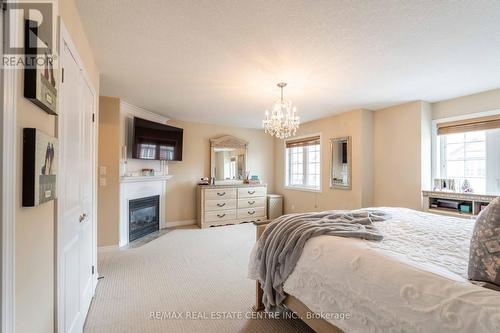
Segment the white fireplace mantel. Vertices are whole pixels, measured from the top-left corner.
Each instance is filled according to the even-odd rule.
[[[123,246],[129,244],[129,201],[131,200],[158,195],[160,204],[160,218],[159,225],[160,229],[165,228],[166,216],[166,203],[167,181],[172,178],[172,175],[164,175],[160,176],[128,177],[120,177],[120,229],[119,246]]]
[[[121,183],[132,182],[139,182],[160,181],[165,181],[170,179],[174,176],[170,175],[163,175],[159,176],[123,176],[119,179]]]

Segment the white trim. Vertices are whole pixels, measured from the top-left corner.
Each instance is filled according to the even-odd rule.
[[[97,285],[97,279],[98,275],[97,268],[97,179],[98,153],[97,149],[98,137],[97,124],[99,115],[97,91],[93,85],[80,57],[77,49],[61,17],[59,17],[59,56],[61,57],[64,45],[66,44],[79,68],[83,83],[89,87],[94,99],[93,108],[94,108],[95,120],[93,127],[93,139],[94,167],[92,177],[93,191],[92,228],[92,244],[93,251],[92,258],[93,264],[96,269],[92,280],[92,294],[95,294],[95,289]],[[58,332],[64,332],[65,323],[64,320],[64,286],[62,285],[64,269],[64,264],[61,255],[63,250],[61,237],[62,233],[61,223],[62,219],[62,211],[60,205],[57,205],[57,212],[56,267],[56,323]],[[63,91],[61,83],[61,76],[59,75],[58,79],[60,88],[58,101],[59,117],[64,117],[61,107],[62,98],[60,98]],[[58,192],[60,197],[64,197],[64,191],[60,186],[59,181]],[[58,120],[58,127],[63,123]],[[87,313],[82,315],[84,321]],[[63,132],[58,128],[57,133]],[[87,306],[86,311],[89,311]]]
[[[185,226],[196,225],[197,221],[196,219],[190,219],[188,220],[182,220],[167,222],[165,222],[163,227],[161,228],[163,229],[168,228],[181,226]]]
[[[121,176],[120,179],[120,183],[135,182],[141,182],[156,181],[169,180],[174,176],[172,175],[162,175],[158,176]]]
[[[120,194],[119,203],[120,207],[119,224],[119,247],[126,246],[129,242],[129,201],[146,197],[159,195],[159,209],[160,213],[159,220],[159,228],[162,229],[166,227],[166,209],[167,187],[168,179],[164,177],[163,179],[153,179],[145,181],[120,182]],[[150,178],[157,178],[155,177],[147,177]]]
[[[283,140],[284,171],[283,184],[284,189],[300,191],[319,193],[322,193],[323,185],[322,187],[323,179],[322,177],[323,173],[323,157],[322,159],[323,151],[323,139],[322,132],[313,133],[304,135],[291,137]],[[288,178],[287,169],[287,165],[286,142],[300,139],[313,137],[318,135],[320,139],[320,173],[319,175],[320,179],[319,188],[315,188],[302,186],[293,186],[287,184]]]
[[[16,113],[17,109],[16,96],[18,70],[14,69],[2,70],[3,74],[3,86],[2,125],[3,125],[2,134],[2,229],[1,233],[2,237],[1,261],[2,281],[1,291],[2,299],[1,308],[2,312],[1,323],[1,333],[8,333],[15,332],[15,232],[16,189],[16,163],[17,159],[16,154],[17,140],[17,120]],[[17,16],[10,18],[12,23],[10,27],[11,36],[18,38],[19,34],[18,28],[20,23]],[[2,28],[2,46],[3,44],[3,26]],[[1,15],[5,15],[3,11]]]
[[[476,118],[495,115],[499,115],[500,113],[500,109],[495,109],[493,110],[473,113],[457,116],[455,116],[437,119],[433,120],[433,125],[444,122],[453,121],[463,120]]]
[[[151,111],[136,106],[126,102],[120,99],[120,113],[124,114],[127,117],[133,118],[135,116],[151,121],[166,124],[170,118],[163,116]]]
[[[292,186],[286,185],[288,186],[284,186],[284,189],[290,190],[303,191],[307,192],[322,193],[321,189],[310,188],[306,187],[298,186]]]
[[[114,251],[119,249],[120,247],[117,245],[110,245],[108,246],[101,246],[97,248],[97,251],[100,255],[100,253],[104,253]]]

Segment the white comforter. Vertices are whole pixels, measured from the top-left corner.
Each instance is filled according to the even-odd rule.
[[[473,285],[466,280],[470,237],[473,229],[473,221],[430,214],[402,208],[376,208],[389,212],[393,218],[376,224],[384,236],[383,242],[373,242],[356,239],[325,236],[313,238],[308,241],[294,270],[285,283],[283,290],[299,299],[313,311],[346,332],[500,332],[500,293]],[[251,257],[248,276],[255,278],[255,268]]]

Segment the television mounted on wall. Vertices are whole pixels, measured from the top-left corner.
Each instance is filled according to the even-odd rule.
[[[182,161],[183,141],[183,129],[134,117],[133,134],[133,143],[132,156],[134,159],[155,160],[178,161]]]

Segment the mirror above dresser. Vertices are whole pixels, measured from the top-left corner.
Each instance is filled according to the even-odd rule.
[[[211,165],[211,177],[215,179],[215,184],[228,184],[243,183],[247,169],[247,158],[248,142],[242,139],[232,136],[228,135],[210,139]]]

